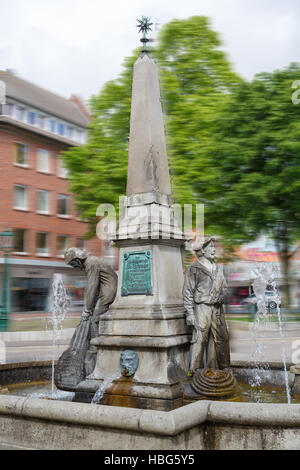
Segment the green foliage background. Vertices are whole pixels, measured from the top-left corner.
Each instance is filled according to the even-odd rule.
[[[292,104],[293,82],[300,79],[300,64],[294,63],[282,70],[258,75],[249,83],[236,74],[221,47],[222,43],[206,17],[192,17],[185,20],[173,20],[162,28],[152,54],[159,66],[162,98],[171,179],[175,201],[179,203],[205,203],[205,229],[207,233],[224,235],[224,247],[230,252],[234,246],[256,239],[260,234],[268,234],[276,243],[288,283],[289,261],[292,255],[292,246],[300,237],[300,105]],[[90,223],[90,236],[94,234],[97,219],[96,212],[99,203],[111,203],[118,207],[119,196],[126,193],[132,74],[133,65],[140,52],[140,47],[124,63],[123,71],[117,79],[106,83],[98,95],[92,97],[90,103],[92,114],[88,143],[81,147],[71,149],[64,154],[65,163],[71,174],[71,190],[74,194],[79,211]]]
[[[197,186],[197,161],[205,154],[208,143],[214,138],[214,123],[220,111],[220,104],[227,100],[231,89],[242,80],[233,72],[230,64],[221,48],[221,43],[216,32],[211,29],[208,18],[203,17],[193,17],[186,20],[174,20],[163,27],[158,38],[157,45],[151,54],[159,65],[162,97],[171,179],[175,201],[181,203],[196,203],[198,195]],[[94,233],[97,221],[96,212],[99,203],[111,203],[118,207],[119,195],[124,195],[126,191],[132,77],[133,64],[141,52],[140,47],[129,58],[125,59],[123,71],[117,79],[106,83],[98,95],[91,97],[90,104],[92,114],[88,143],[82,147],[70,149],[64,156],[65,163],[70,172],[71,190],[74,194],[78,209],[82,216],[90,221],[90,236]]]

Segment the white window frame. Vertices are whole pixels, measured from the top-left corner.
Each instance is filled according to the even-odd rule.
[[[18,210],[27,211],[28,211],[28,187],[24,185],[16,184],[14,186],[14,199],[13,204],[14,202],[13,208]],[[16,188],[21,188],[25,190],[24,193],[25,197],[24,198],[25,204],[24,202],[24,207],[18,206],[15,203],[15,192]]]
[[[56,213],[58,217],[65,218],[70,218],[71,216],[71,206],[70,208],[71,203],[71,199],[69,195],[59,193],[58,195],[57,193],[56,208]],[[67,207],[67,214],[60,214],[58,211],[58,206],[59,196],[61,196],[65,197],[68,202]]]
[[[49,240],[50,242],[50,236],[49,232],[36,232],[36,255],[38,256],[49,257],[50,255],[50,251],[49,249],[50,245]],[[38,245],[37,240],[38,242],[38,235],[41,234],[45,234],[46,236],[46,246],[45,250],[48,250],[44,252],[39,251]]]
[[[31,126],[36,127],[37,125],[37,120],[38,112],[36,110],[32,109],[26,109],[26,123]],[[32,113],[35,115],[35,122],[33,124],[29,122],[29,114]]]
[[[50,215],[51,211],[50,211],[51,193],[51,191],[46,190],[42,189],[38,189],[37,191],[36,198],[36,203],[37,203],[36,207],[36,211],[38,214],[49,215]],[[46,211],[39,209],[39,194],[42,193],[43,193],[47,195],[47,209]]]
[[[26,119],[26,114],[27,110],[24,106],[18,105],[16,105],[15,112],[16,119],[21,122],[24,122]],[[18,112],[22,110],[23,112],[23,118],[21,119],[19,118],[18,113]]]
[[[14,151],[15,149],[14,161],[14,165],[17,166],[25,168],[27,168],[29,167],[28,160],[29,155],[28,144],[20,141],[14,141],[14,147],[15,145]],[[16,162],[16,146],[18,145],[22,145],[25,147],[26,163],[23,164],[21,163]]]
[[[69,173],[68,169],[64,167],[63,161],[58,155],[57,160],[57,175],[59,178],[68,179]]]
[[[37,171],[38,171],[45,174],[51,174],[51,154],[50,150],[41,148],[38,148],[37,153]],[[47,170],[44,169],[44,163],[43,159],[45,156],[46,154],[47,156],[47,160],[48,164],[47,166]]]

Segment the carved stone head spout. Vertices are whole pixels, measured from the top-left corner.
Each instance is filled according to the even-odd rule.
[[[120,359],[120,367],[122,375],[126,377],[129,377],[135,374],[139,364],[139,360],[138,355],[135,351],[131,350],[126,350],[122,352]]]

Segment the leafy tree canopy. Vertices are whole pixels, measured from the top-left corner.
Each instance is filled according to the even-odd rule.
[[[292,85],[300,76],[300,64],[295,63],[282,70],[257,75],[251,83],[241,83],[232,93],[230,99],[223,108],[215,123],[215,141],[210,141],[203,158],[197,160],[195,171],[199,175],[197,196],[205,203],[205,215],[206,225],[212,233],[221,233],[224,237],[224,242],[231,246],[254,240],[261,234],[267,234],[274,240],[279,254],[284,278],[285,302],[289,305],[289,262],[295,251],[295,244],[300,238],[300,106],[292,103]]]
[[[283,250],[286,244],[290,245],[300,237],[300,199],[299,194],[300,182],[300,106],[292,103],[292,84],[300,75],[300,64],[292,64],[283,70],[260,74],[250,83],[243,82],[233,90],[230,100],[223,106],[215,125],[215,139],[209,143],[203,158],[197,160],[196,171],[200,178],[198,188],[198,196],[206,205],[207,220],[213,230],[220,231],[236,243],[252,240],[262,233],[270,235],[277,244],[279,251]]]
[[[231,91],[241,80],[232,70],[231,66],[221,48],[221,42],[216,33],[211,29],[208,19],[204,17],[192,17],[185,20],[174,20],[164,26],[160,32],[156,48],[151,53],[160,66],[161,86],[166,123],[166,129],[171,177],[176,201],[182,203],[196,203],[198,196],[198,163],[215,137],[214,130],[216,120],[220,113],[222,103],[227,102]],[[124,70],[117,79],[106,83],[98,95],[91,98],[90,103],[92,114],[88,143],[81,147],[71,149],[64,154],[65,164],[70,171],[71,187],[79,210],[83,217],[89,220],[92,236],[97,222],[96,211],[99,204],[106,203],[118,204],[119,195],[125,194],[126,190],[132,74],[133,65],[139,54],[140,48],[124,61]]]

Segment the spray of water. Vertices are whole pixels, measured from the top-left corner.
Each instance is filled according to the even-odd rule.
[[[287,401],[289,405],[291,402],[291,395],[288,378],[287,361],[286,356],[287,358],[285,345],[283,332],[282,323],[281,311],[279,302],[277,302],[277,309],[276,307],[277,312],[278,322],[280,337],[281,347],[282,353],[282,357],[284,368],[285,385],[287,396]],[[275,275],[278,274],[278,268],[274,267],[274,278],[273,278],[271,283],[274,291],[274,293],[279,299],[279,296],[277,286],[275,280]]]
[[[106,377],[101,384],[95,394],[91,402],[91,403],[95,404],[99,404],[102,399],[105,392],[111,385],[111,384],[121,376],[121,371],[119,370]]]
[[[257,305],[257,311],[255,315],[255,319],[251,329],[251,338],[255,345],[255,348],[251,355],[251,359],[255,366],[253,370],[253,375],[250,377],[249,382],[253,389],[253,396],[256,402],[261,402],[261,388],[263,377],[266,377],[270,373],[269,362],[265,343],[263,342],[266,332],[266,328],[269,321],[268,312],[267,313],[265,294],[269,276],[269,265],[263,264],[254,270],[253,277],[254,278],[253,285],[253,290],[256,297]]]
[[[70,305],[70,300],[63,282],[62,274],[55,273],[53,277],[52,289],[51,304],[51,308],[52,316],[48,320],[48,325],[52,328],[53,332],[52,341],[52,398],[56,397],[55,396],[54,373],[56,356],[57,340],[58,331],[62,328],[62,324],[65,318],[65,316]]]
[[[251,358],[255,365],[254,374],[250,379],[250,383],[255,391],[261,386],[263,377],[267,378],[270,373],[269,360],[267,356],[266,345],[262,340],[265,335],[267,325],[269,322],[269,313],[267,307],[267,301],[266,294],[267,286],[271,286],[275,297],[279,298],[276,282],[276,277],[278,277],[278,270],[273,263],[262,263],[254,272],[253,290],[257,301],[257,311],[253,325],[251,329],[251,336],[256,345],[256,347],[251,356]],[[282,359],[284,368],[284,372],[287,402],[291,404],[291,397],[288,380],[288,373],[286,363],[286,354],[283,335],[281,313],[279,303],[277,300],[277,313],[281,344]],[[258,393],[254,397],[257,401],[261,401],[261,395],[258,389]]]

